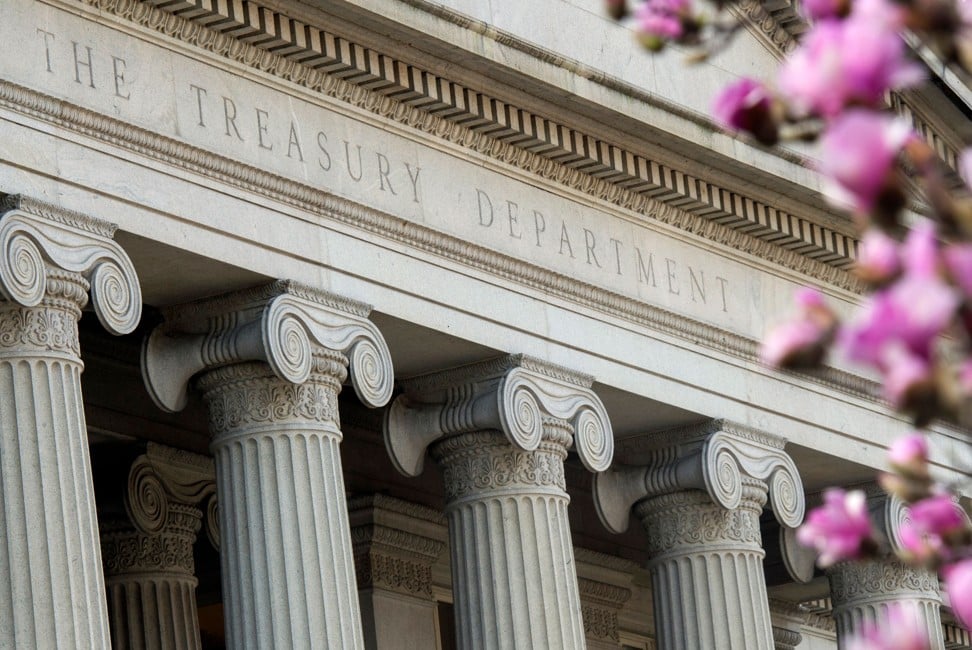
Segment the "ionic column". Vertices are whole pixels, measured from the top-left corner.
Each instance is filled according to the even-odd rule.
[[[940,614],[941,600],[938,577],[934,571],[905,564],[895,559],[891,551],[883,557],[861,561],[840,563],[827,569],[839,647],[845,647],[849,637],[860,631],[862,624],[869,622],[880,624],[887,620],[888,610],[894,606],[905,606],[918,617],[922,627],[926,629],[931,649],[945,648]],[[907,515],[905,503],[896,497],[888,496],[874,485],[869,491],[868,503],[872,521],[879,535],[888,540],[892,552],[901,548],[899,530]]]
[[[584,634],[567,510],[569,498],[565,490],[564,460],[572,443],[589,471],[604,471],[613,456],[613,435],[604,407],[590,388],[593,379],[533,359],[512,356],[404,382],[404,394],[395,401],[385,417],[385,441],[393,461],[403,473],[414,476],[421,472],[426,447],[442,468],[446,494],[458,643],[463,650],[486,648],[584,648]]]
[[[349,511],[356,572],[362,609],[365,644],[366,650],[405,650],[436,647],[438,631],[436,624],[437,605],[433,593],[432,568],[445,549],[447,534],[445,518],[437,511],[379,494],[351,498],[349,502]]]
[[[141,312],[140,290],[132,263],[113,239],[114,226],[21,197],[7,196],[0,204],[0,409],[0,576],[0,648],[108,648],[109,637],[94,498],[80,381],[82,368],[77,323],[90,292],[93,305],[102,325],[115,334],[129,333],[137,325]]]
[[[656,636],[660,650],[743,647],[755,650],[771,650],[774,646],[763,566],[759,518],[768,496],[780,523],[791,528],[803,520],[804,498],[798,473],[791,459],[782,452],[782,440],[719,420],[699,427],[690,427],[651,436],[643,449],[645,466],[618,466],[594,478],[594,500],[603,523],[614,532],[625,531],[632,508],[645,527],[652,580]]]
[[[144,452],[131,463],[117,499],[112,499],[103,492],[114,485],[99,484],[99,510],[101,514],[101,544],[107,586],[112,645],[115,650],[193,650],[201,647],[195,591],[198,582],[194,570],[193,547],[205,516],[207,531],[211,539],[215,536],[216,499],[213,461],[206,457],[148,442]]]
[[[341,438],[337,396],[349,373],[358,397],[369,406],[381,406],[389,400],[393,382],[389,352],[378,330],[365,318],[371,309],[365,305],[284,281],[168,310],[164,321],[147,340],[143,352],[143,376],[156,403],[168,410],[183,408],[190,379],[198,375],[197,384],[208,406],[217,479],[223,594],[228,648],[363,648],[363,644],[339,446]]]

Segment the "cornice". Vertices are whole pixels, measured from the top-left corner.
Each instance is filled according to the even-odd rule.
[[[758,363],[758,341],[628,297],[530,263],[351,202],[318,189],[170,138],[0,79],[0,105],[76,131],[243,190],[260,194],[307,212],[345,224],[462,265],[622,319],[661,334],[723,352],[752,364]],[[687,220],[701,228],[701,234],[724,234],[726,243],[753,254],[744,244],[750,244],[759,252],[775,252],[777,262],[820,281],[850,290],[859,288],[848,273],[710,222],[701,222],[675,208],[660,206],[658,215],[677,224]],[[833,368],[825,368],[808,373],[781,373],[870,401],[878,401],[878,384],[860,376]]]
[[[811,274],[824,272],[814,264],[835,270],[850,267],[857,247],[854,237],[675,168],[414,66],[247,0],[226,4],[195,0],[155,8],[132,0],[71,0],[99,8],[146,27],[317,91],[358,105],[585,192],[593,196],[717,241],[727,238],[726,230],[743,236],[734,245],[792,268],[808,268]],[[515,36],[423,0],[407,0],[415,6],[545,62],[641,101],[713,128],[712,122],[614,77],[521,40]],[[697,222],[688,228],[655,209],[657,205],[677,206],[679,212],[694,215]],[[834,274],[824,282],[857,286],[847,274]],[[759,253],[747,240],[765,243],[767,247]],[[793,252],[787,262],[778,257]],[[789,155],[797,164],[803,159]]]

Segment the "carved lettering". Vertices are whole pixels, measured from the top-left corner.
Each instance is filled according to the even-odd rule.
[[[668,283],[669,293],[676,295],[680,295],[680,290],[678,289],[677,280],[675,273],[676,261],[666,257],[666,266]]]
[[[343,140],[344,146],[347,173],[353,181],[360,182],[363,176],[363,169],[361,149],[362,149],[361,145],[356,145],[358,162],[357,165],[358,169],[357,176],[352,170],[350,147],[351,145],[349,141]]]
[[[572,248],[567,230],[566,223],[562,224],[561,232],[560,247],[559,254],[563,255],[565,246],[567,249],[571,258],[575,258]]]
[[[378,161],[378,173],[380,186],[380,190],[385,191],[385,185],[387,182],[389,192],[394,195],[398,195],[393,188],[389,176],[391,169],[389,161],[387,157],[380,153],[375,153]]]
[[[697,291],[701,301],[704,305],[706,302],[704,276],[704,272],[700,270],[697,278],[695,271],[690,265],[688,267],[690,278],[691,298],[694,303],[696,300],[696,293]]]
[[[236,136],[240,141],[244,141],[244,139],[240,133],[236,125],[237,109],[235,104],[232,99],[223,96],[225,131],[225,136],[231,136],[230,129],[231,125]]]
[[[418,203],[420,202],[419,197],[419,191],[418,184],[421,168],[417,166],[413,175],[411,167],[407,162],[404,165],[412,185],[413,193],[413,202]]]
[[[86,57],[82,62],[78,49],[79,45],[76,41],[72,41],[74,56],[75,82],[82,84],[81,77],[81,68],[87,68],[88,84],[90,88],[96,88],[94,81],[94,71],[92,61],[92,48],[85,45]]]
[[[541,246],[540,236],[542,232],[545,232],[546,228],[546,221],[542,213],[536,210],[533,211],[536,239],[536,246],[539,247]]]
[[[198,116],[198,125],[202,127],[206,127],[203,112],[203,96],[208,94],[206,89],[190,83],[190,89],[195,91],[197,100]]]
[[[116,56],[112,56],[113,77],[114,77],[115,96],[126,100],[130,100],[130,92],[127,91],[122,95],[122,87],[127,83],[124,77],[127,66],[127,62],[123,59]]]
[[[37,32],[42,35],[45,45],[46,71],[53,74],[51,45],[55,39],[55,35],[37,27]]]
[[[616,272],[617,275],[622,275],[621,258],[621,252],[622,242],[616,239],[612,238],[610,240],[614,245],[615,252]]]
[[[597,259],[594,249],[596,242],[594,234],[586,228],[584,228],[585,245],[587,256],[587,264],[591,264],[592,258],[595,265],[600,268],[601,264]]]
[[[293,151],[295,147],[296,149],[299,161],[303,162],[304,158],[296,126],[293,121],[291,121],[290,128],[290,135],[288,141],[288,145],[287,158],[293,158]]]
[[[272,151],[273,147],[272,143],[268,144],[264,141],[264,137],[268,132],[268,126],[264,120],[269,118],[269,115],[267,111],[257,108],[256,110],[257,124],[258,144],[261,148]]]
[[[493,219],[493,209],[491,201],[486,193],[477,188],[476,190],[479,208],[479,225],[486,227],[492,225]],[[489,212],[484,212],[484,204],[488,211]]]
[[[325,146],[327,142],[327,137],[325,133],[320,130],[317,134],[317,140],[318,146],[323,157],[318,159],[319,166],[325,171],[329,171],[331,168],[331,157]]]
[[[652,287],[657,287],[653,263],[653,254],[649,252],[647,266],[645,263],[640,249],[636,248],[638,270],[639,272],[639,282],[650,283]]]
[[[515,202],[507,200],[507,208],[509,224],[509,235],[515,239],[522,239],[522,234],[518,229],[518,206]],[[515,225],[517,228],[516,232],[514,229]]]

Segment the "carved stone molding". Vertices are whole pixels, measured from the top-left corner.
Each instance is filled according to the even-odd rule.
[[[827,282],[859,290],[859,283],[843,269],[851,264],[855,245],[853,237],[698,178],[553,122],[532,135],[555,133],[559,143],[582,143],[580,151],[593,153],[597,160],[577,160],[577,170],[557,160],[556,144],[537,138],[536,152],[524,148],[524,134],[516,132],[518,124],[546,123],[550,120],[486,96],[479,101],[480,93],[422,71],[400,76],[400,67],[384,55],[369,52],[350,42],[336,48],[359,61],[387,61],[373,72],[391,71],[395,79],[372,88],[368,82],[370,71],[352,75],[330,75],[323,70],[333,66],[310,67],[299,59],[321,59],[319,55],[288,44],[291,59],[265,49],[275,37],[257,45],[233,39],[233,19],[213,21],[213,15],[195,6],[169,4],[169,9],[191,9],[197,23],[133,0],[78,0],[106,12],[110,12],[141,25],[305,87],[345,101],[555,180],[649,217],[675,224],[691,221],[688,229],[704,236],[737,241],[737,248],[758,249],[790,268],[830,277]],[[489,115],[474,120],[483,126],[477,131],[462,122],[470,121],[453,105],[437,105],[416,92],[427,87],[439,87],[440,82],[456,91],[443,93],[438,100],[461,97],[465,107],[488,106]],[[697,116],[672,103],[593,70],[590,77],[651,103],[663,103],[667,110],[697,122]],[[271,21],[280,20],[303,35],[305,26],[273,11]],[[508,107],[517,118],[500,130],[490,121],[502,118]],[[423,81],[402,93],[394,84],[415,78]],[[669,196],[678,208],[660,203],[652,195]],[[716,222],[715,218],[735,224],[739,229]],[[793,249],[817,253],[812,258]],[[509,131],[509,142],[497,137]],[[832,267],[819,260],[828,260],[842,268]],[[776,241],[757,238],[749,230]]]
[[[371,307],[290,281],[277,282],[163,311],[166,319],[147,339],[142,349],[142,369],[145,382],[154,401],[162,410],[177,411],[185,407],[190,379],[202,370],[247,361],[265,361],[278,377],[295,384],[305,383],[313,372],[343,376],[343,357],[347,357],[352,384],[361,401],[372,407],[383,406],[391,396],[393,376],[390,354],[383,338],[374,325],[365,318]],[[343,355],[342,360],[326,355],[323,350]],[[275,403],[271,396],[267,396],[267,406]],[[259,417],[252,410],[246,417]]]
[[[874,561],[859,561],[843,563],[828,570],[831,597],[836,611],[852,602],[857,605],[873,600],[884,601],[896,597],[904,600],[910,596],[940,600],[940,595],[938,578],[934,572],[909,566],[894,560],[887,559]]]
[[[126,253],[112,239],[116,226],[19,195],[5,195],[0,204],[0,297],[23,307],[38,306],[46,295],[56,296],[64,290],[59,281],[65,278],[60,274],[49,275],[51,270],[81,275],[90,287],[91,301],[102,325],[113,334],[125,334],[134,330],[140,320],[142,304],[140,288],[134,268]],[[86,297],[76,304],[78,309],[86,304]]]
[[[720,420],[694,427],[682,427],[671,432],[648,438],[642,444],[646,462],[644,466],[616,466],[594,478],[594,497],[600,518],[607,528],[616,533],[627,529],[630,510],[639,500],[687,490],[700,490],[706,493],[713,503],[727,509],[735,509],[742,502],[746,477],[766,482],[774,515],[783,526],[794,528],[802,522],[805,508],[805,499],[800,476],[791,458],[782,451],[783,441],[772,436]]]
[[[592,378],[518,354],[402,382],[403,394],[396,399],[386,414],[383,428],[387,449],[397,468],[406,475],[415,476],[421,473],[426,450],[433,442],[441,439],[438,453],[451,457],[464,445],[475,444],[465,437],[450,441],[447,436],[494,430],[502,432],[515,449],[531,452],[540,448],[545,430],[569,427],[567,446],[572,436],[574,446],[585,466],[592,472],[602,471],[610,465],[613,455],[613,433],[604,405],[591,389]],[[559,485],[563,485],[563,470],[561,461],[555,477],[540,467],[523,469]],[[519,471],[520,465],[513,455],[505,461],[510,466],[494,478]]]
[[[445,548],[447,536],[446,522],[441,513],[418,505],[383,495],[375,494],[350,499],[348,505],[357,580],[359,589],[371,588],[387,590],[432,601],[432,567],[438,560]]]
[[[801,629],[807,619],[807,613],[796,604],[771,598],[769,601],[775,650],[794,650],[802,641]]]
[[[587,578],[579,577],[578,582],[580,594],[585,635],[588,640],[619,642],[618,614],[631,595],[631,590],[620,586]]]

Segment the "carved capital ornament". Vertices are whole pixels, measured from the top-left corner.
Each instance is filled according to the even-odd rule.
[[[315,359],[319,350],[347,356],[352,384],[359,398],[370,407],[382,406],[390,399],[393,387],[392,361],[386,343],[374,324],[367,320],[369,306],[289,281],[278,281],[271,284],[187,305],[166,314],[166,322],[156,328],[146,340],[142,350],[143,378],[150,394],[158,407],[170,412],[181,410],[187,402],[189,383],[193,376],[204,370],[246,361],[265,361],[279,378],[302,385],[320,365]]]
[[[716,420],[701,426],[678,429],[659,436],[657,445],[648,450],[648,463],[637,466],[617,466],[594,478],[594,497],[598,513],[605,526],[614,533],[621,533],[627,530],[631,508],[642,499],[687,490],[702,490],[716,504],[730,510],[738,508],[743,499],[745,478],[754,479],[767,483],[771,507],[778,521],[785,527],[794,528],[802,522],[805,510],[805,498],[800,477],[793,460],[783,452],[783,440],[720,420]]]
[[[384,422],[384,434],[387,450],[397,469],[405,475],[416,476],[422,473],[426,449],[434,442],[448,435],[500,430],[516,450],[527,452],[540,448],[546,424],[552,419],[564,422],[573,429],[573,445],[586,468],[594,472],[605,471],[613,458],[614,442],[611,424],[600,398],[591,390],[592,378],[521,355],[513,355],[403,382],[404,394],[398,397],[387,411]]]

